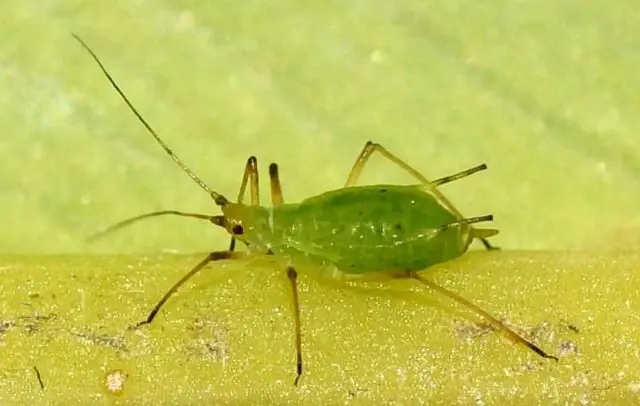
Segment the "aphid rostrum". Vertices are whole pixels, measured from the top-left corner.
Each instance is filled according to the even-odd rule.
[[[474,224],[493,220],[493,215],[465,218],[439,190],[438,186],[466,177],[487,168],[485,164],[445,177],[430,181],[415,169],[377,143],[367,142],[354,164],[343,188],[327,192],[295,204],[284,203],[277,165],[273,162],[269,168],[272,207],[260,207],[257,159],[251,156],[246,163],[237,203],[210,188],[178,158],[134,107],[113,79],[97,56],[75,33],[74,36],[91,55],[113,87],[133,113],[165,151],[187,175],[209,194],[221,211],[222,215],[209,215],[169,210],[144,214],[120,222],[95,235],[100,236],[145,218],[167,215],[173,215],[203,219],[223,228],[232,236],[229,250],[212,252],[169,289],[139,326],[153,322],[160,309],[181,286],[210,262],[244,257],[246,252],[235,252],[236,239],[243,242],[253,251],[288,257],[293,263],[302,257],[313,260],[320,268],[333,267],[346,275],[400,278],[411,278],[465,306],[515,342],[523,345],[543,358],[558,359],[517,334],[495,318],[469,301],[427,279],[418,273],[430,267],[465,254],[474,239],[479,239],[487,249],[494,249],[486,239],[496,234],[498,230],[478,228]],[[382,185],[356,186],[364,166],[375,151],[408,172],[418,183],[414,185]],[[293,266],[288,266],[286,270],[292,292],[294,311],[296,356],[296,386],[302,373],[301,327],[297,278],[298,274]],[[242,204],[248,184],[250,191],[250,205]]]

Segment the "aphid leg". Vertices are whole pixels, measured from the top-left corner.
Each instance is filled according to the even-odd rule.
[[[248,183],[250,185],[251,203],[252,206],[257,206],[260,204],[259,193],[259,175],[256,156],[252,156],[248,158],[245,168],[237,200],[238,203],[243,203],[244,197]],[[236,244],[236,238],[232,236],[229,247],[229,251],[234,251]]]
[[[483,238],[479,238],[479,239],[487,251],[499,251],[502,249],[499,247],[491,245],[489,241],[487,239]]]
[[[255,156],[248,157],[248,159],[246,164],[240,189],[237,202],[239,203],[243,202],[247,184],[250,184],[251,204],[253,206],[257,206],[260,204],[259,193],[259,173],[257,165],[257,160]]]
[[[484,319],[495,328],[501,331],[514,342],[521,344],[525,346],[537,354],[544,358],[549,358],[558,361],[556,356],[550,355],[534,344],[528,341],[509,328],[501,322],[477,306],[469,301],[427,279],[420,276],[415,272],[410,272],[408,276],[422,283],[431,289],[436,291],[465,306]]]
[[[298,275],[296,271],[293,267],[289,266],[287,269],[287,276],[291,284],[294,312],[295,335],[296,353],[296,377],[294,381],[294,386],[297,386],[302,373],[303,366],[302,359],[301,321],[300,312],[300,305],[299,294],[297,284],[297,279]],[[278,165],[274,163],[269,165],[269,170],[272,204],[275,206],[282,205],[284,202],[281,185],[279,177]]]
[[[269,165],[269,170],[271,193],[272,205],[275,206],[282,205],[284,202],[280,180],[279,175],[278,164],[273,163]]]
[[[295,269],[289,266],[287,269],[287,275],[291,283],[292,292],[294,309],[295,332],[296,336],[297,376],[294,381],[294,386],[298,386],[297,385],[302,373],[302,365],[301,338],[300,304],[297,283],[297,273]]]
[[[140,322],[133,327],[134,329],[141,326],[152,322],[161,308],[176,291],[193,276],[196,274],[205,266],[210,262],[226,259],[237,259],[243,256],[242,254],[229,251],[218,251],[210,253],[210,254],[193,268],[190,272],[185,275],[168,291],[166,293],[149,314],[146,320]]]
[[[423,175],[404,161],[393,154],[379,144],[368,141],[353,165],[344,187],[353,186],[360,177],[365,165],[368,161],[374,152],[378,152],[386,158],[394,163],[406,171],[415,178],[447,208],[459,219],[464,218],[458,209],[437,189],[435,185],[431,182]],[[488,249],[495,249],[486,239],[480,238],[484,246]],[[480,167],[472,168],[471,174],[483,169],[481,164]],[[437,181],[443,182],[447,178],[442,178]],[[461,174],[456,174],[459,178],[469,175],[458,176]]]

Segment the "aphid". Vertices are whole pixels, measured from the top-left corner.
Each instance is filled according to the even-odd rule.
[[[493,215],[465,218],[437,188],[441,185],[466,177],[488,168],[484,164],[432,181],[377,143],[367,142],[352,168],[344,187],[292,204],[284,203],[277,165],[273,162],[269,167],[272,208],[259,206],[259,196],[257,159],[252,156],[247,160],[237,201],[233,202],[210,188],[178,158],[134,107],[113,79],[95,53],[78,37],[74,35],[84,48],[89,52],[113,87],[133,113],[166,152],[188,176],[209,194],[222,211],[222,215],[209,215],[168,210],[144,214],[117,223],[93,237],[98,237],[145,218],[167,215],[173,215],[203,219],[223,228],[232,236],[229,250],[212,252],[176,283],[159,301],[144,321],[138,323],[136,327],[153,322],[160,309],[181,286],[210,262],[240,258],[248,254],[235,251],[236,240],[240,240],[253,251],[287,257],[293,261],[304,257],[312,259],[321,267],[335,267],[344,274],[365,277],[385,276],[395,278],[411,278],[467,307],[515,342],[523,345],[542,357],[559,360],[511,330],[491,315],[465,299],[425,278],[418,273],[432,266],[460,256],[467,251],[473,239],[479,239],[487,249],[494,249],[486,239],[496,234],[498,230],[477,228],[473,224],[493,220]],[[406,171],[419,182],[415,185],[387,185],[355,186],[364,167],[375,151]],[[286,271],[291,287],[294,309],[296,355],[296,386],[302,373],[301,327],[297,279],[298,275],[294,267],[288,266]],[[243,204],[247,184],[250,189],[250,205]]]

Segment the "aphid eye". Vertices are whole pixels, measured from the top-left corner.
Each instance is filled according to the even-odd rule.
[[[243,226],[239,224],[238,224],[234,226],[233,226],[232,230],[231,230],[234,235],[242,235],[244,231]]]

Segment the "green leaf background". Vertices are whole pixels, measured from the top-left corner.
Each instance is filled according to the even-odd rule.
[[[173,208],[214,212],[212,201],[177,169],[136,121],[69,33],[76,32],[92,46],[140,111],[192,169],[223,194],[235,196],[246,157],[256,154],[264,165],[272,160],[281,164],[286,199],[292,202],[342,186],[360,148],[370,139],[381,143],[433,179],[485,161],[490,172],[446,187],[447,192],[466,214],[494,213],[502,233],[497,241],[506,248],[579,248],[601,246],[614,248],[624,242],[612,237],[622,230],[634,235],[640,222],[637,205],[640,188],[638,117],[640,78],[635,6],[631,2],[531,1],[447,1],[320,3],[273,2],[34,2],[5,2],[0,59],[2,146],[2,252],[86,252],[83,237],[121,218],[151,210]],[[224,239],[216,229],[177,218],[149,222],[100,244],[99,249],[121,252],[172,249],[184,251],[208,250]],[[364,182],[409,182],[388,163],[378,158],[367,170]]]
[[[149,284],[133,309],[122,303],[111,329],[143,314],[157,296],[198,259],[190,257],[158,281],[143,282],[158,275],[132,274],[126,266],[135,259],[95,266],[102,259],[84,254],[172,252],[193,253],[225,248],[228,236],[206,223],[176,218],[149,220],[89,246],[84,238],[122,218],[154,210],[175,209],[216,214],[215,204],[171,162],[109,86],[96,65],[70,34],[77,33],[94,49],[133,103],[180,157],[214,189],[230,197],[236,196],[245,161],[251,154],[259,157],[264,181],[268,162],[279,162],[286,201],[293,202],[342,186],[357,154],[368,139],[379,142],[433,179],[486,161],[490,170],[442,188],[469,217],[493,212],[499,233],[494,242],[526,265],[518,266],[498,255],[464,262],[465,271],[486,279],[500,294],[471,282],[458,286],[491,306],[511,306],[514,295],[531,303],[517,305],[532,310],[551,303],[589,318],[579,298],[569,304],[566,290],[544,284],[535,272],[567,269],[573,279],[563,287],[579,290],[586,279],[594,281],[588,294],[599,295],[598,284],[629,287],[629,308],[638,310],[635,251],[640,240],[640,115],[640,16],[634,1],[574,0],[349,2],[229,1],[212,2],[179,0],[93,2],[48,0],[1,2],[0,47],[0,225],[0,253],[5,254],[6,320],[27,292],[15,288],[26,283],[47,287],[33,263],[44,262],[43,269],[57,269],[60,290],[100,289],[117,302],[119,291],[94,269],[103,269]],[[279,362],[283,368],[272,373],[288,383],[283,387],[262,382],[264,400],[292,401],[310,393],[293,391],[288,385],[292,337],[282,332]],[[465,403],[474,397],[466,386],[421,397],[415,387],[367,388],[378,402],[407,390],[407,399]],[[380,157],[374,157],[362,180],[367,183],[406,183],[412,180]],[[631,337],[630,355],[638,367],[637,332],[620,324],[620,337]],[[550,293],[536,300],[514,294],[514,284]],[[272,299],[255,292],[250,305],[267,313]],[[450,315],[440,315],[441,331],[431,342],[450,335]],[[247,332],[254,340],[269,340],[269,325]],[[179,301],[204,299],[195,282]],[[245,335],[234,351],[237,356],[251,352]],[[226,276],[240,285],[251,284],[251,274]],[[323,306],[321,287],[305,307]],[[33,254],[81,254],[81,258],[38,257]],[[229,306],[248,306],[241,295],[229,299]],[[251,376],[233,381],[239,389],[253,383]],[[556,251],[541,261],[530,250]],[[640,382],[636,369],[622,392]],[[507,281],[491,278],[492,272],[514,275]],[[262,203],[269,204],[267,183],[262,182]],[[240,399],[228,385],[223,399]],[[608,315],[632,323],[628,313],[614,313]],[[60,325],[76,326],[69,315]],[[571,266],[555,261],[571,257]],[[51,388],[49,396],[65,396]],[[289,304],[284,293],[277,303]],[[331,386],[335,376],[319,385]],[[550,316],[540,310],[538,321]],[[370,325],[356,334],[369,334]],[[210,281],[203,289],[215,289]]]

